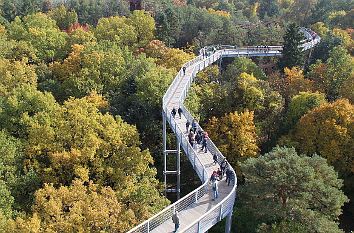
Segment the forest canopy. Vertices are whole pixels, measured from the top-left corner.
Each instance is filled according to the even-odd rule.
[[[240,193],[235,210],[233,226],[241,232],[337,232],[354,230],[352,223],[354,208],[354,107],[354,27],[353,22],[354,2],[350,0],[307,0],[303,1],[247,0],[142,0],[141,4],[131,5],[124,0],[0,0],[0,232],[55,232],[60,231],[125,232],[161,210],[171,202],[162,195],[161,175],[162,127],[161,111],[162,97],[178,71],[184,63],[194,58],[201,48],[208,45],[226,44],[235,46],[284,45],[283,58],[245,58],[224,59],[220,65],[211,66],[199,73],[186,101],[187,106],[237,171]],[[302,52],[298,46],[305,37],[299,32],[299,26],[310,28],[321,37],[321,42],[310,52]],[[184,183],[194,187],[200,183],[192,177],[184,177]],[[219,223],[211,232],[223,232]],[[297,189],[287,186],[285,192],[280,185],[290,183]],[[264,205],[273,207],[271,212],[264,211]],[[259,199],[259,193],[273,198]],[[259,167],[268,178],[257,172]],[[167,140],[173,141],[171,133]],[[254,203],[249,209],[247,203]]]

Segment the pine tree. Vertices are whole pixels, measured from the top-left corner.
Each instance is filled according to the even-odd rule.
[[[287,31],[284,37],[283,52],[283,56],[281,60],[279,65],[282,70],[286,67],[291,68],[295,66],[297,66],[301,67],[303,64],[303,57],[301,49],[299,47],[301,43],[300,43],[303,38],[299,30],[299,27],[294,23],[293,23],[288,26]]]

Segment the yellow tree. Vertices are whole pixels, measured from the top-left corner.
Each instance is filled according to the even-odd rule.
[[[292,69],[286,68],[284,69],[285,77],[287,88],[287,92],[286,94],[288,98],[291,98],[301,92],[311,91],[313,88],[313,84],[311,80],[305,78],[301,69],[297,67],[290,68]]]
[[[207,133],[208,131],[210,137],[216,144],[222,153],[226,156],[228,160],[233,166],[237,166],[237,162],[246,159],[250,157],[254,157],[258,155],[259,149],[257,145],[257,139],[256,128],[253,121],[254,117],[254,113],[247,110],[241,114],[236,112],[227,114],[223,117],[219,118],[213,117],[209,122],[206,127]]]
[[[147,218],[167,204],[166,200],[159,195],[159,182],[155,179],[156,169],[149,167],[153,162],[151,154],[146,150],[142,151],[139,147],[141,143],[136,128],[126,123],[119,117],[115,118],[108,114],[103,114],[99,111],[108,105],[101,95],[92,94],[82,99],[68,99],[57,111],[49,112],[40,112],[32,116],[25,116],[24,121],[28,126],[28,144],[26,148],[27,166],[36,170],[44,183],[53,183],[56,187],[62,185],[70,185],[75,178],[85,177],[100,185],[112,187],[128,212],[133,211],[138,222]]]
[[[98,41],[100,41],[104,40],[117,42],[119,45],[124,46],[131,46],[135,44],[137,39],[137,33],[134,26],[128,24],[127,18],[123,17],[116,16],[112,17],[106,18],[101,18],[98,22],[97,26],[94,30],[95,36],[96,37]]]
[[[302,117],[298,123],[293,133],[289,135],[290,140],[293,141],[293,145],[300,151],[309,155],[316,153],[324,157],[340,171],[347,173],[348,172],[354,172],[354,159],[353,155],[354,147],[354,106],[350,104],[348,100],[344,99],[340,99],[332,103],[326,103],[312,110]]]
[[[148,56],[156,59],[156,64],[160,65],[167,68],[171,68],[175,69],[175,71],[179,70],[183,65],[183,64],[192,59],[193,59],[194,55],[187,53],[180,49],[170,48],[169,48],[161,41],[157,40],[153,40],[145,47],[144,51]]]
[[[98,232],[102,231],[111,232],[125,232],[130,229],[132,225],[137,224],[133,211],[126,211],[116,194],[110,187],[101,187],[88,181],[89,185],[84,185],[84,181],[80,180],[75,180],[72,185],[55,188],[51,185],[46,184],[43,188],[37,191],[35,201],[33,208],[33,212],[39,217],[43,231],[48,232],[56,232],[60,231],[69,232]]]
[[[0,96],[4,96],[9,94],[12,90],[24,84],[28,84],[36,88],[37,82],[37,78],[34,67],[28,65],[23,61],[12,61],[5,59],[0,59]]]

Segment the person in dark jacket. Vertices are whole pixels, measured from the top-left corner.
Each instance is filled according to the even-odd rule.
[[[190,123],[187,119],[186,126],[186,131],[188,134]]]
[[[202,146],[201,151],[206,150],[203,152],[207,153],[207,139],[205,138],[203,138],[202,142]]]
[[[174,107],[171,112],[171,113],[173,117],[174,119],[176,115],[176,109]]]
[[[232,174],[232,171],[231,170],[227,168],[226,171],[226,182],[228,185],[229,187],[230,183]]]
[[[183,71],[183,75],[187,74],[186,73],[186,68],[185,65],[182,69]]]
[[[193,119],[192,123],[192,127],[194,134],[196,132],[197,128],[197,124],[195,120]]]
[[[183,111],[179,106],[178,111],[178,113],[181,120],[181,116],[183,112]]]
[[[215,153],[213,156],[213,163],[216,164],[218,163],[217,158],[218,160],[218,157]]]

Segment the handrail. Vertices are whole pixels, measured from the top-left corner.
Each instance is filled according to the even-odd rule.
[[[195,151],[184,134],[183,131],[168,111],[168,104],[182,81],[188,79],[186,83],[183,87],[183,91],[178,100],[179,106],[183,109],[183,114],[191,123],[194,118],[186,108],[183,103],[187,96],[188,92],[197,73],[209,66],[219,59],[225,56],[279,56],[284,48],[281,46],[250,46],[239,48],[235,46],[225,45],[206,46],[200,51],[200,55],[184,64],[183,67],[192,68],[191,76],[183,76],[183,69],[180,70],[164,95],[163,100],[162,109],[165,116],[173,131],[177,136],[178,140],[202,182],[202,185],[176,202],[168,206],[161,211],[142,223],[130,230],[128,233],[144,232],[149,233],[161,224],[170,219],[175,211],[179,211],[187,209],[193,204],[197,203],[207,192],[207,183],[209,176],[204,165],[200,160]],[[233,186],[230,192],[223,200],[187,226],[180,230],[180,232],[202,232],[208,230],[214,223],[219,221],[227,215],[233,210],[233,205],[236,197],[237,177],[233,168],[229,166],[232,173]],[[304,28],[300,28],[307,40],[299,46],[304,51],[313,47],[320,42],[321,38],[315,33],[309,29]],[[219,163],[225,158],[212,141],[208,139],[207,147],[212,154],[216,154]],[[203,56],[203,51],[209,51],[207,58]],[[197,124],[197,129],[202,130],[199,124]],[[212,48],[212,53],[209,52]],[[216,221],[209,221],[213,219]]]

